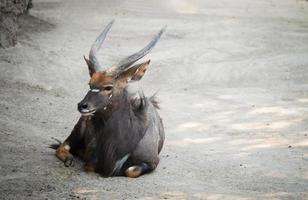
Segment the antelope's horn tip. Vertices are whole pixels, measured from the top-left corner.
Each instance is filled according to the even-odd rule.
[[[83,55],[83,57],[87,64],[89,61],[89,59],[85,57],[87,56]]]
[[[167,25],[164,25],[161,29],[161,31],[160,29],[161,34],[165,32],[167,28]]]

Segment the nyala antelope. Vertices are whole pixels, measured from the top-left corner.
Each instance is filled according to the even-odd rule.
[[[85,162],[85,170],[97,172],[104,176],[119,176],[136,177],[152,171],[156,168],[159,162],[159,154],[163,146],[164,140],[164,130],[162,121],[157,111],[158,104],[154,97],[147,98],[141,92],[138,96],[129,93],[127,89],[127,84],[141,79],[150,63],[150,60],[139,64],[134,63],[147,55],[157,42],[165,30],[163,29],[159,32],[148,45],[136,53],[129,56],[122,60],[117,64],[105,69],[102,68],[98,61],[97,54],[109,31],[114,21],[111,21],[97,38],[93,44],[89,54],[89,58],[84,57],[87,64],[90,76],[89,86],[90,88],[83,100],[78,105],[78,110],[81,114],[81,116],[68,138],[62,143],[50,146],[56,150],[55,155],[67,166],[72,166],[73,156],[77,156]]]

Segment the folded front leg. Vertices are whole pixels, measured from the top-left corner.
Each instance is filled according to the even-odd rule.
[[[65,166],[71,166],[73,163],[73,155],[77,155],[79,151],[80,152],[84,152],[85,144],[84,137],[87,124],[87,119],[82,117],[81,117],[77,123],[74,127],[71,133],[67,139],[56,148],[55,156],[64,162]],[[53,146],[50,147],[53,148]]]

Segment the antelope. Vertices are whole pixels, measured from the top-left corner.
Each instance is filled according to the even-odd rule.
[[[90,89],[80,103],[78,103],[78,111],[82,114],[71,133],[63,143],[58,140],[59,144],[50,145],[55,151],[55,156],[64,162],[65,166],[72,166],[74,155],[84,161],[84,169],[89,172],[96,172],[106,177],[113,176],[125,176],[135,178],[152,171],[156,168],[159,162],[159,154],[162,149],[164,141],[164,129],[162,121],[158,113],[159,106],[154,95],[148,98],[141,93],[137,97],[129,92],[127,88],[128,83],[135,81],[139,81],[145,73],[150,63],[150,59],[137,65],[135,63],[149,53],[158,41],[166,28],[161,29],[157,35],[141,50],[125,58],[118,63],[104,70],[99,63],[97,54],[103,43],[114,21],[111,21],[94,42],[91,48],[88,59],[84,57],[87,65],[90,77],[89,85]]]

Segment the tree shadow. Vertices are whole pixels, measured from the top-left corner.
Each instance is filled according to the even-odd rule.
[[[34,34],[46,33],[46,32],[50,31],[55,28],[55,24],[52,23],[48,21],[41,19],[30,14],[23,14],[25,15],[21,15],[18,19],[18,26],[19,24],[18,35],[19,41],[24,43],[30,41],[32,41],[33,37],[31,36]]]

